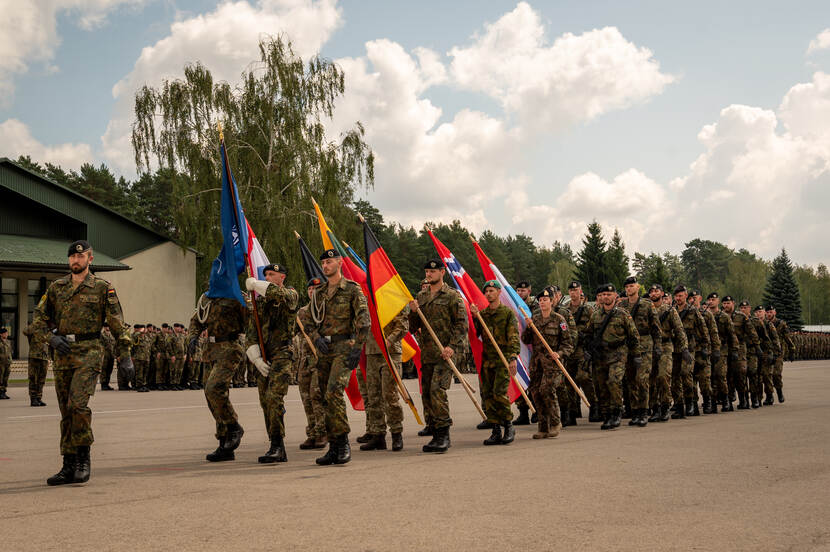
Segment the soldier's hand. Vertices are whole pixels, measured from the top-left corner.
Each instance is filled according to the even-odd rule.
[[[441,358],[444,360],[448,360],[451,359],[454,354],[454,350],[452,348],[448,347],[444,347],[444,348],[441,354]]]
[[[355,368],[358,366],[361,354],[361,347],[356,347],[351,349],[347,356],[346,361],[346,365],[350,370]]]
[[[558,352],[554,351],[553,350],[551,357],[555,360],[561,360],[561,356]]]
[[[684,361],[688,363],[693,363],[694,359],[688,349],[683,349],[682,353],[681,354]]]
[[[270,366],[262,357],[262,353],[259,344],[252,344],[246,350],[246,356],[264,378],[268,377]]]
[[[198,337],[192,337],[190,340],[188,347],[188,354],[192,356],[194,355],[198,344]]]
[[[326,355],[329,351],[329,344],[327,340],[322,336],[315,339],[314,344],[319,353]]]
[[[517,363],[516,359],[514,359],[509,361],[508,366],[508,370],[511,377],[513,377],[517,375]]]
[[[417,312],[419,308],[419,305],[416,299],[409,302],[409,307],[412,312]]]
[[[265,378],[267,378],[269,374],[270,369],[270,365],[260,357],[252,362],[261,375]]]
[[[171,356],[170,360],[174,362],[176,361],[176,356],[174,355],[175,356]]]
[[[60,353],[65,355],[71,353],[71,347],[69,342],[65,336],[61,335],[53,334],[49,340],[49,345],[54,349]]]
[[[476,304],[471,302],[470,305],[470,311],[471,311],[473,315],[477,315],[479,312],[479,310]]]
[[[269,282],[256,279],[257,278],[248,277],[245,283],[246,289],[250,291],[254,291],[260,295],[264,296],[266,293],[269,285]]]

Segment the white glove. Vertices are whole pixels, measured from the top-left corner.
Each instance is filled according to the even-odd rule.
[[[271,285],[269,282],[260,280],[251,277],[247,278],[245,283],[246,289],[250,291],[254,291],[259,294],[264,296],[265,295],[269,285]]]
[[[246,351],[247,358],[252,362],[263,377],[267,378],[270,370],[270,365],[262,359],[259,345],[250,345]]]

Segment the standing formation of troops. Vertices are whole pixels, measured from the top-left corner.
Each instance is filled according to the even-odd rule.
[[[627,418],[629,426],[644,427],[648,424],[783,402],[783,361],[799,358],[828,358],[828,334],[791,332],[772,305],[753,306],[713,292],[706,297],[679,284],[670,295],[657,283],[644,294],[635,277],[627,278],[621,294],[609,283],[596,289],[596,305],[589,304],[579,282],[569,282],[567,306],[558,286],[548,286],[535,296],[526,281],[515,286],[532,314],[521,327],[514,311],[500,302],[502,284],[493,279],[482,285],[487,308],[470,307],[473,329],[460,293],[445,283],[446,271],[440,258],[425,263],[425,278],[417,297],[381,330],[393,369],[401,371],[401,341],[411,332],[421,346],[421,389],[425,426],[417,435],[431,438],[421,449],[432,454],[449,450],[452,421],[447,393],[453,381],[453,369],[469,355],[469,330],[474,330],[483,343],[479,387],[485,420],[477,428],[492,430],[484,445],[508,445],[516,438],[516,425],[538,424],[532,439],[554,438],[582,417],[582,400],[589,402],[588,422],[601,422],[601,430],[614,430]],[[244,432],[230,399],[229,388],[256,382],[270,448],[257,460],[262,464],[287,462],[284,418],[287,387],[297,380],[307,422],[302,449],[329,449],[315,461],[320,465],[344,464],[352,459],[344,389],[364,354],[365,370],[360,370],[366,411],[366,432],[357,439],[364,451],[387,449],[386,432],[390,431],[392,451],[403,450],[403,414],[396,385],[380,346],[370,334],[370,314],[360,285],[342,276],[340,254],[331,248],[320,257],[324,277],[307,281],[307,303],[301,307],[298,291],[286,284],[287,268],[276,263],[264,267],[265,280],[246,279],[247,307],[235,299],[202,295],[187,329],[181,324],[137,324],[131,329],[125,324],[115,288],[89,271],[93,253],[89,242],[77,241],[68,248],[70,273],[52,283],[36,307],[32,324],[24,333],[29,340],[29,392],[32,406],[44,406],[42,392],[50,356],[60,414],[62,468],[46,481],[50,486],[85,482],[90,478],[91,412],[88,403],[98,383],[107,391],[115,364],[119,390],[203,388],[215,424],[216,450],[206,455],[208,462],[233,461]],[[528,400],[516,400],[519,414],[515,420],[507,390],[516,376],[521,342],[530,345]],[[11,353],[6,330],[0,327],[0,399],[5,399]]]

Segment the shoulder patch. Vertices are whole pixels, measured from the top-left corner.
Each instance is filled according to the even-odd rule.
[[[563,331],[567,331],[567,324],[565,321],[561,321],[559,325],[561,330]]]

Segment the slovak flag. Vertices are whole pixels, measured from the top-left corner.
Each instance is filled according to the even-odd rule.
[[[247,250],[251,273],[257,280],[265,280],[263,269],[270,263],[262,247],[246,218],[248,241],[247,246]]]

